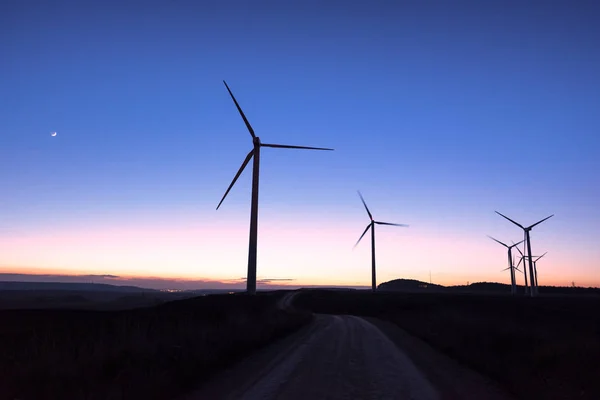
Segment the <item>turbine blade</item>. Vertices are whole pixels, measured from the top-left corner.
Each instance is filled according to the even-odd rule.
[[[502,272],[510,269],[510,267],[508,267],[504,269],[500,272]]]
[[[516,247],[516,248],[522,257],[524,256],[523,252],[519,249],[521,248]],[[520,241],[522,242],[518,242],[521,243],[525,241]],[[513,243],[514,245],[514,242]]]
[[[253,138],[256,138],[254,131],[246,117],[237,101],[234,96],[232,92],[225,81],[223,79],[223,82],[225,85],[229,93],[237,108],[247,127],[250,133]]]
[[[311,147],[303,146],[285,145],[273,144],[269,144],[261,143],[262,148],[263,147],[280,148],[297,149],[318,150],[325,150],[332,151],[335,149],[327,148]]]
[[[407,227],[410,225],[402,224],[391,223],[376,221],[373,222],[380,225],[381,225],[399,226],[400,227]]]
[[[519,265],[523,262],[524,258],[525,257],[521,257],[518,264],[514,267],[517,268],[518,268]]]
[[[364,206],[368,214],[370,219],[373,220],[372,214],[371,213],[368,208],[364,199],[360,191],[357,191]]]
[[[514,247],[524,242],[524,240],[521,241],[517,243],[514,243],[514,241],[513,241],[513,245],[510,246],[510,248]]]
[[[509,246],[508,246],[502,242],[488,235],[489,238],[504,246],[505,247],[509,248]]]
[[[371,229],[371,224],[369,224],[363,233],[358,240],[354,246],[354,248],[357,246],[369,229],[370,227]]]
[[[235,176],[232,181],[220,202],[219,203],[216,209],[218,210],[220,206],[235,183],[252,157],[254,153],[254,150],[251,150],[242,164],[242,165]]]
[[[524,273],[522,271],[515,267],[515,270],[520,271],[518,272]]]
[[[523,229],[525,229],[522,225],[509,218],[502,214],[497,211],[494,211],[498,214],[511,222],[520,227]]]
[[[534,224],[527,228],[530,229],[541,223],[550,218],[554,216],[554,215],[555,214],[551,215],[541,220]]]
[[[540,256],[535,260],[536,262],[540,260],[542,258],[548,253],[546,252]]]

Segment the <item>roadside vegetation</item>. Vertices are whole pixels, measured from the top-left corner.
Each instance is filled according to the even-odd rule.
[[[197,386],[217,372],[259,348],[296,330],[310,321],[312,317],[310,313],[277,309],[276,303],[282,294],[277,292],[250,296],[241,294],[204,296],[191,299],[175,301],[152,307],[118,311],[69,310],[0,310],[0,399],[158,399],[173,398]]]
[[[374,317],[392,322],[447,355],[494,380],[517,398],[554,399],[600,399],[600,297],[568,297],[512,298],[508,296],[451,294],[413,294],[386,292],[373,293],[365,291],[330,291],[308,290],[296,297],[294,306],[319,313],[344,314]]]

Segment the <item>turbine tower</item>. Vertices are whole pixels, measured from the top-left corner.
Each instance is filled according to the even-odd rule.
[[[538,285],[538,281],[537,266],[537,262],[547,254],[547,252],[546,252],[540,256],[533,256],[534,260],[533,259],[534,271],[534,276],[532,280],[534,281],[536,288]],[[526,258],[530,258],[527,256],[522,255],[521,259],[517,265],[518,266]]]
[[[512,248],[523,242],[522,241],[518,243],[509,246],[492,237],[488,235],[489,238],[495,241],[508,249],[508,268],[504,270],[510,270],[511,278],[511,293],[514,297],[517,291],[516,286],[516,279],[514,269],[515,269],[513,261],[512,252]]]
[[[527,235],[525,231],[523,231],[523,251],[522,253],[518,247],[517,248],[517,249],[521,255],[521,260],[523,260],[523,270],[525,282],[525,293],[526,295],[530,293],[530,287],[528,287],[527,282],[527,269],[525,263],[524,256],[527,252]]]
[[[371,230],[371,241],[372,275],[372,291],[375,292],[376,290],[376,272],[375,249],[375,224],[405,227],[409,226],[404,224],[399,224],[377,221],[374,220],[371,213],[368,208],[359,190],[358,193],[363,204],[370,219],[370,222],[367,226],[365,230],[356,243],[354,247],[356,247],[361,240],[370,228]]]
[[[223,81],[229,93],[253,140],[253,149],[249,152],[218,205],[217,211],[229,192],[249,162],[253,157],[252,193],[251,202],[251,211],[249,241],[248,269],[247,276],[247,293],[252,295],[256,293],[257,250],[258,205],[259,183],[260,149],[264,147],[294,149],[323,150],[334,150],[329,148],[323,148],[262,143],[254,131],[229,87],[225,81]]]
[[[527,254],[531,256],[531,252],[530,233],[531,229],[537,225],[554,216],[554,214],[547,217],[541,220],[530,226],[526,227],[518,223],[504,215],[496,211],[496,213],[523,229],[525,234],[525,238],[527,245]],[[534,281],[533,276],[534,278],[534,273],[533,262],[531,257],[529,257],[529,274],[531,282],[531,288],[530,293],[531,297],[537,296],[537,288]]]
[[[520,247],[514,247],[517,249],[521,256],[519,261],[516,265],[516,269],[518,270],[518,267],[522,262],[524,266],[522,272],[524,275],[524,282],[525,280],[524,287],[524,291],[526,295],[528,292],[528,283],[524,259],[526,258],[523,252],[518,248]],[[513,259],[513,263],[514,265],[514,261]]]
[[[537,262],[547,254],[547,252],[546,252],[540,256],[539,256],[533,261],[534,267],[535,281],[536,289],[538,286],[538,281],[537,266]]]

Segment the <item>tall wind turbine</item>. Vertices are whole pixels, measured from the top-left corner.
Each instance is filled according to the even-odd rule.
[[[496,211],[494,211],[498,214],[509,221],[523,229],[525,234],[525,238],[527,245],[527,251],[528,255],[531,255],[531,251],[530,234],[531,229],[539,224],[555,215],[554,214],[547,217],[541,220],[530,226],[526,227],[518,223],[504,215]],[[531,288],[530,293],[531,297],[535,297],[537,294],[537,288],[533,280],[534,273],[533,270],[533,263],[531,257],[529,257],[529,274],[531,282]]]
[[[325,150],[334,150],[329,148],[323,148],[262,143],[259,137],[255,135],[254,131],[229,87],[225,81],[223,81],[229,93],[253,140],[253,149],[249,152],[218,205],[217,210],[220,206],[250,160],[254,156],[253,163],[251,210],[249,241],[248,267],[247,278],[247,294],[256,294],[257,247],[258,206],[260,153],[261,147],[281,148],[292,149]]]
[[[370,219],[370,222],[367,226],[365,230],[356,243],[354,247],[356,247],[361,240],[370,228],[371,230],[371,249],[372,255],[372,291],[375,292],[376,290],[376,272],[375,249],[375,224],[405,227],[409,226],[404,224],[399,224],[377,221],[374,220],[372,215],[368,208],[359,190],[358,193],[363,204]]]
[[[508,269],[510,270],[511,278],[511,295],[515,295],[517,291],[516,286],[516,279],[514,269],[515,269],[513,261],[512,252],[512,248],[523,242],[522,241],[518,243],[509,246],[492,237],[488,235],[489,238],[495,241],[508,249]]]

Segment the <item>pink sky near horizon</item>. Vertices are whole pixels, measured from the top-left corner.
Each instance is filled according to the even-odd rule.
[[[248,236],[246,218],[242,215],[220,215],[209,218],[174,218],[170,223],[160,219],[154,223],[141,222],[134,218],[120,222],[118,229],[109,221],[94,224],[93,228],[79,224],[67,224],[54,231],[20,232],[2,235],[0,243],[0,272],[11,273],[62,274],[70,275],[109,274],[127,278],[159,278],[184,281],[237,282],[246,275]],[[352,248],[369,220],[360,214],[334,223],[316,223],[311,219],[281,218],[268,211],[259,222],[258,279],[293,279],[276,285],[313,285],[370,286],[370,236],[366,236],[356,249]],[[407,228],[385,227],[378,226],[376,231],[378,283],[400,278],[428,281],[430,270],[433,283],[449,285],[483,281],[509,283],[509,271],[501,272],[506,266],[506,250],[486,237],[485,233],[497,231],[497,238],[508,243],[507,236],[519,241],[519,232],[498,218],[493,220],[499,224],[486,232],[474,232],[460,227],[454,232],[445,231],[424,220]],[[595,253],[561,245],[560,239],[541,227],[531,235],[534,248],[548,249],[549,253],[538,265],[540,285],[565,286],[575,281],[576,285],[600,287],[600,279],[592,273],[597,267]],[[411,223],[405,219],[395,219],[392,214],[391,222]],[[578,254],[576,267],[572,265],[574,251]],[[517,273],[518,282],[522,284],[523,276]]]

